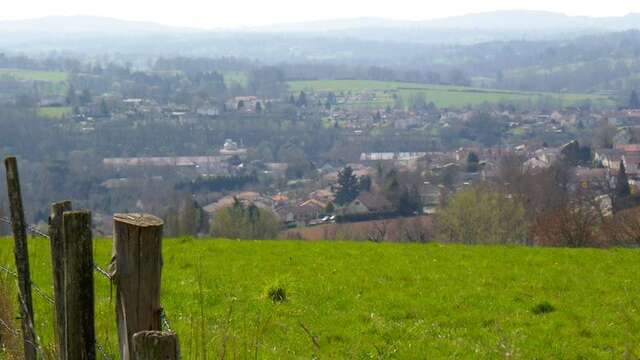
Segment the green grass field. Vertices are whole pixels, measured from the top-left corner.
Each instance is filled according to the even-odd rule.
[[[586,100],[590,100],[597,105],[607,107],[615,104],[612,100],[604,96],[588,94],[562,93],[525,92],[467,87],[423,84],[414,83],[361,80],[315,80],[311,81],[289,81],[289,91],[296,93],[300,91],[321,92],[332,91],[338,93],[358,93],[367,92],[375,94],[376,99],[371,101],[353,101],[346,105],[356,108],[378,108],[393,104],[392,94],[397,93],[407,102],[413,94],[417,92],[424,93],[427,102],[433,102],[439,107],[461,107],[469,105],[476,105],[487,102],[492,103],[503,101],[521,102],[536,101],[549,97],[561,100],[563,105],[575,105]]]
[[[64,72],[56,71],[42,71],[21,69],[5,68],[0,68],[0,76],[5,75],[13,77],[17,79],[24,80],[30,80],[48,82],[66,82],[68,79],[68,74]]]
[[[607,359],[640,357],[640,252],[632,249],[564,249],[519,247],[357,243],[347,242],[245,241],[170,239],[165,241],[162,301],[172,326],[179,333],[184,359],[227,358],[289,359],[294,358],[404,359],[435,358]],[[115,344],[114,303],[107,280],[96,274],[97,340],[114,353]],[[31,263],[34,282],[51,292],[50,258],[46,240],[30,240]],[[51,307],[35,295],[37,331],[45,344],[52,343]],[[95,244],[95,261],[104,267],[109,259],[111,241],[97,240]],[[286,289],[287,301],[276,304],[264,295],[273,283]],[[11,240],[3,238],[0,242],[0,264],[13,264]]]
[[[39,108],[38,109],[38,115],[42,116],[43,117],[55,119],[70,115],[72,110],[71,107],[41,107]]]
[[[225,83],[226,86],[230,86],[235,83],[236,84],[243,87],[246,87],[248,83],[248,76],[246,72],[238,71],[227,71],[222,73]]]

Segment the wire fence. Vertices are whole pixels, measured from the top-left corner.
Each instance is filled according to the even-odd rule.
[[[54,298],[48,294],[40,287],[31,280],[31,286],[35,293],[37,295],[51,305],[55,304]],[[16,337],[21,337],[21,331],[12,327],[0,318],[0,325],[6,329],[10,334]],[[35,235],[49,239],[49,235],[41,231],[32,225],[26,225],[26,230]],[[96,349],[102,356],[106,360],[114,360],[106,351],[100,343],[96,342],[95,345]],[[0,271],[13,277],[17,280],[19,275],[14,271],[5,266],[0,264]],[[110,281],[112,280],[111,275],[94,263],[94,270],[106,278]],[[35,344],[27,340],[24,340],[31,345],[44,357],[44,353],[42,349],[38,344],[40,343],[39,338]],[[6,223],[10,225],[13,224],[11,220],[4,217],[0,217],[0,222]],[[27,323],[33,333],[36,334],[31,319],[27,319]],[[19,295],[20,300],[19,303],[24,307],[25,305]],[[19,288],[16,280],[16,286]]]

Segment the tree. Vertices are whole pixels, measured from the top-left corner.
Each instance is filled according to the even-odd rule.
[[[364,175],[358,178],[358,185],[359,191],[361,191],[365,192],[370,191],[372,185],[372,181],[371,177],[367,175]]]
[[[479,169],[479,159],[477,155],[473,152],[470,152],[467,157],[466,164],[466,168],[467,172],[474,173],[478,171]]]
[[[591,199],[583,194],[577,194],[555,211],[543,214],[536,219],[532,234],[536,244],[544,246],[555,246],[576,247],[593,246],[596,242],[596,225],[602,220]]]
[[[66,98],[67,105],[72,106],[76,106],[77,104],[77,96],[75,87],[73,85],[69,85],[67,89]]]
[[[424,92],[416,92],[411,95],[411,96],[409,100],[411,110],[415,111],[419,111],[423,110],[427,108],[427,104],[426,97]]]
[[[100,106],[100,110],[101,114],[105,116],[109,114],[109,110],[108,106],[104,97],[102,98],[101,99]]]
[[[353,173],[353,169],[349,166],[347,166],[338,172],[338,181],[336,194],[335,198],[335,202],[339,205],[344,205],[349,203],[355,199],[358,196],[359,192],[358,180],[357,176]]]
[[[401,189],[397,197],[393,202],[398,212],[403,215],[412,215],[416,213],[420,213],[422,209],[422,205],[421,198],[416,188],[405,185]]]
[[[331,214],[335,211],[335,207],[333,203],[334,202],[329,202],[326,207],[325,210],[325,211],[327,214]]]
[[[88,105],[91,101],[92,98],[91,93],[89,89],[83,89],[81,92],[80,96],[78,98],[80,105],[84,106]]]
[[[640,109],[640,98],[638,95],[638,94],[635,89],[631,91],[630,100],[629,104],[631,109]]]
[[[627,175],[626,174],[626,169],[622,160],[620,162],[618,175],[616,179],[615,196],[615,205],[618,209],[624,202],[624,200],[628,198],[631,193]]]
[[[447,204],[438,211],[436,217],[436,222],[439,232],[438,236],[441,241],[469,244],[521,244],[525,242],[527,228],[524,216],[525,212],[523,205],[517,200],[486,186],[479,186],[469,189],[459,190],[449,198]]]
[[[298,98],[296,101],[296,106],[301,107],[306,107],[307,105],[307,99],[306,95],[304,91],[300,91]]]
[[[260,208],[253,204],[245,205],[239,199],[235,199],[232,205],[217,211],[214,215],[211,225],[211,231],[212,235],[226,238],[243,239],[272,239],[276,238],[280,229],[280,222],[277,216],[268,209]]]

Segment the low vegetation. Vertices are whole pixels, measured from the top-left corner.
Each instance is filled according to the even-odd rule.
[[[603,106],[611,106],[615,103],[605,96],[589,94],[569,93],[529,92],[478,88],[458,86],[437,85],[388,81],[359,80],[314,80],[310,81],[293,81],[289,82],[290,91],[294,92],[305,91],[347,93],[354,95],[365,92],[371,94],[367,99],[353,98],[343,105],[360,108],[382,108],[386,106],[392,106],[398,102],[397,97],[407,106],[416,94],[422,94],[427,102],[432,102],[439,107],[461,107],[486,103],[548,101],[561,103],[566,106],[577,105],[586,101]]]
[[[256,357],[261,359],[302,358],[448,358],[471,356],[477,358],[619,358],[640,356],[640,306],[637,300],[640,253],[631,249],[583,249],[483,246],[399,244],[362,242],[330,242],[195,240],[183,238],[165,240],[162,302],[171,326],[180,334],[184,359],[229,357],[234,358]],[[96,273],[97,340],[112,354],[116,353],[116,341],[114,305],[108,281]],[[50,257],[46,240],[30,240],[31,263],[34,282],[51,294]],[[43,344],[53,344],[51,306],[34,294],[37,330]],[[103,266],[109,261],[111,241],[95,240],[95,261]],[[11,240],[0,239],[0,264],[13,264]]]
[[[28,80],[48,82],[66,82],[68,79],[68,75],[66,72],[58,71],[43,71],[22,69],[6,68],[0,68],[0,76],[7,76],[15,78],[21,80]]]

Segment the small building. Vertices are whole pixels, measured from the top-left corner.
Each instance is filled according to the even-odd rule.
[[[363,192],[354,200],[337,211],[342,215],[358,215],[367,214],[386,213],[394,211],[393,204],[382,195],[377,193],[367,192]]]

